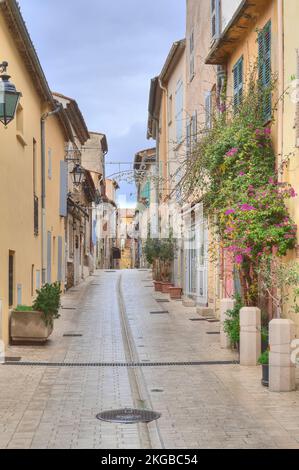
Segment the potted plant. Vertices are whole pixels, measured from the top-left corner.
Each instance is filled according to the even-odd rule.
[[[267,350],[263,352],[259,358],[258,362],[261,366],[262,364],[262,378],[261,382],[263,386],[268,387],[269,387],[269,349],[267,349]]]
[[[10,329],[11,339],[13,343],[45,343],[53,331],[54,320],[60,317],[59,313],[61,292],[60,283],[58,283],[44,285],[40,290],[37,290],[37,296],[32,306],[19,306],[12,312],[11,316]]]

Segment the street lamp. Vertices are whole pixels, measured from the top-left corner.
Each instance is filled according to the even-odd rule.
[[[21,94],[21,93],[16,91],[16,86],[9,81],[10,77],[7,73],[8,62],[4,62],[0,64],[0,117],[0,121],[6,126],[14,119],[16,110]]]
[[[76,164],[74,167],[73,171],[71,173],[73,180],[73,184],[78,187],[83,181],[85,174],[85,170],[79,165],[81,164]]]

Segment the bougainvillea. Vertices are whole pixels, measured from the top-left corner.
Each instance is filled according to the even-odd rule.
[[[259,258],[274,253],[280,256],[286,255],[287,251],[295,247],[297,228],[288,213],[286,201],[297,196],[294,189],[287,185],[278,182],[276,159],[272,144],[271,125],[265,124],[262,106],[263,93],[273,93],[275,86],[274,78],[270,90],[262,90],[253,72],[249,79],[240,107],[236,110],[227,105],[224,113],[215,115],[213,128],[201,138],[191,160],[183,183],[185,191],[190,195],[196,185],[200,190],[205,209],[210,221],[215,221],[217,235],[221,240],[224,250],[231,254],[239,271],[245,304],[256,303],[258,290],[257,282]]]

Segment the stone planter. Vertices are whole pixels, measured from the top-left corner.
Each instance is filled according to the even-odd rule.
[[[11,315],[10,332],[11,340],[13,344],[17,343],[21,343],[36,344],[45,343],[51,334],[53,330],[53,326],[45,324],[44,317],[42,312],[34,311],[13,311]]]
[[[169,287],[168,291],[170,295],[170,298],[173,300],[181,299],[182,293],[182,288],[176,287]]]
[[[264,387],[269,387],[269,365],[267,364],[263,364],[262,367],[262,378],[261,382]]]
[[[174,284],[165,282],[161,284],[161,292],[167,294],[169,293],[169,288],[173,287],[173,285]]]

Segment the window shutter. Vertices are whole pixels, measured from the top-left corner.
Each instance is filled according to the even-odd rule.
[[[192,120],[190,120],[187,124],[186,133],[186,137],[187,157],[190,156],[191,150],[191,136]]]
[[[220,4],[220,0],[211,0],[211,30],[212,40],[216,40],[220,35],[220,10],[221,6]]]
[[[57,279],[60,283],[61,282],[65,279],[63,279],[62,266],[63,265],[62,260],[63,252],[62,247],[62,243],[63,241],[61,236],[59,236],[58,239],[58,268]]]
[[[182,142],[183,134],[183,81],[179,80],[176,91],[176,132],[177,144],[181,143]]]
[[[68,182],[68,170],[67,163],[61,160],[60,165],[60,216],[63,217],[67,217],[67,202]]]
[[[206,120],[205,118],[206,124],[206,129],[211,129],[212,125],[212,116],[211,118],[212,110],[212,93],[210,92],[208,92],[205,99],[205,110]]]
[[[266,91],[266,95],[263,104],[265,120],[271,119],[272,109],[272,96],[270,92],[269,87],[271,83],[271,46],[271,20],[259,34],[258,38],[259,60],[259,78],[263,91]],[[269,92],[267,95],[267,89]]]
[[[234,93],[234,110],[237,111],[238,105],[239,107],[242,101],[243,89],[243,57],[242,57],[233,68]]]
[[[192,123],[192,139],[193,143],[196,143],[197,141],[197,112],[196,110],[193,116]]]

